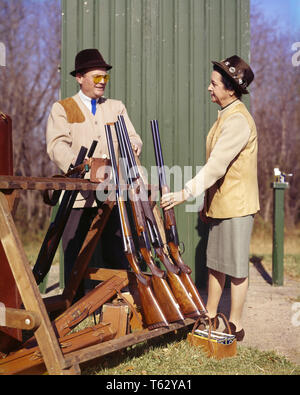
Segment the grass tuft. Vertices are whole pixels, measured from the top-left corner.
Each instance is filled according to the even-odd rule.
[[[183,335],[169,334],[157,339],[132,346],[123,351],[116,352],[104,357],[97,361],[97,365],[83,369],[82,374],[87,375],[200,375],[300,375],[300,366],[293,364],[284,357],[278,355],[274,352],[263,352],[254,348],[244,347],[238,344],[238,349],[237,356],[219,360],[206,357],[205,353],[199,347],[191,346],[186,339],[186,332]]]

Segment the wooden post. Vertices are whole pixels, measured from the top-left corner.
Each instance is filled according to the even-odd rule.
[[[64,355],[60,347],[59,340],[56,336],[48,315],[45,304],[49,306],[49,311],[66,310],[78,281],[85,277],[100,281],[104,281],[111,278],[115,274],[124,279],[128,279],[130,291],[135,301],[135,295],[136,285],[132,286],[129,280],[135,280],[135,273],[121,270],[87,268],[87,263],[106,223],[114,203],[109,200],[94,219],[73,269],[75,278],[73,283],[63,293],[69,297],[65,299],[63,294],[43,300],[28,261],[13,220],[8,196],[12,191],[25,190],[91,190],[97,190],[97,184],[93,184],[86,180],[66,179],[59,182],[50,178],[13,176],[0,176],[0,240],[3,246],[8,263],[25,308],[23,311],[9,309],[2,303],[0,315],[1,322],[1,313],[5,312],[5,320],[9,326],[24,327],[24,321],[25,314],[29,314],[32,318],[32,325],[35,329],[35,337],[44,362],[49,374],[80,374],[79,364],[137,343],[191,325],[195,319],[185,319],[183,323],[175,323],[166,328],[156,329],[152,331],[144,330],[139,326],[135,332],[112,341],[106,341],[96,347],[87,347],[83,344],[79,351]],[[4,358],[1,365],[6,363]]]
[[[11,308],[20,308],[21,304],[21,300],[4,251],[0,241],[0,302]],[[13,175],[13,151],[12,128],[12,121],[10,117],[0,112],[0,175]],[[0,352],[7,353],[14,349],[22,339],[22,331],[18,329],[0,327]],[[17,193],[8,190],[6,196],[11,210],[15,210],[17,199],[15,199]]]
[[[26,309],[35,312],[39,315],[41,322],[39,327],[35,332],[35,336],[43,356],[49,374],[62,374],[67,373],[64,359],[45,307],[28,261],[13,220],[4,193],[0,190],[0,238],[8,260],[24,305]],[[78,367],[75,367],[76,373],[78,373]]]
[[[272,281],[273,285],[282,286],[284,282],[284,191],[288,188],[289,184],[285,182],[272,182],[274,200],[273,205],[273,241],[272,264]]]
[[[62,296],[66,301],[66,306],[68,307],[71,305],[80,283],[84,277],[86,271],[89,263],[93,255],[93,253],[98,243],[104,228],[108,220],[114,205],[114,201],[107,201],[100,210],[98,208],[98,212],[94,218],[81,248],[74,264],[72,270],[69,280],[64,289]]]

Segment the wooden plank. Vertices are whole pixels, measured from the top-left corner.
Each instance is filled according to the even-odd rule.
[[[35,335],[44,359],[49,374],[64,374],[63,369],[66,367],[65,362],[56,337],[52,327],[44,304],[34,278],[24,250],[19,237],[4,194],[0,190],[0,238],[7,257],[19,291],[21,296],[22,301],[26,309],[35,312],[39,315],[41,322],[39,328],[35,331]]]
[[[85,278],[92,280],[105,281],[109,279],[114,275],[128,280],[129,282],[129,278],[132,274],[133,276],[136,274],[126,271],[128,270],[122,269],[116,269],[102,268],[88,267],[85,273]]]
[[[51,296],[43,298],[44,303],[48,312],[48,313],[60,310],[63,311],[67,309],[68,305],[67,301],[61,296],[63,295],[54,295],[52,296]]]
[[[92,183],[87,179],[66,178],[52,177],[35,177],[13,176],[3,175],[5,176],[0,176],[0,189],[12,189],[35,190],[97,190],[99,183]]]
[[[189,327],[195,323],[194,319],[189,318],[184,320],[184,325],[177,323],[170,324],[168,328],[160,328],[149,331],[148,330],[144,330],[126,335],[117,339],[112,340],[96,345],[85,348],[71,353],[67,355],[66,360],[67,364],[78,364],[89,361],[96,358],[109,354],[115,351],[120,350],[127,347],[165,334],[171,332],[185,328]]]
[[[72,271],[62,295],[67,301],[69,307],[71,304],[79,286],[84,276],[95,249],[97,245],[108,220],[114,205],[114,202],[110,200],[103,204],[102,208],[97,210],[99,211],[92,222],[89,230],[73,266]]]
[[[22,309],[9,308],[5,308],[5,327],[21,329],[26,330],[32,330],[36,328],[40,325],[40,319],[39,315],[35,312]]]
[[[62,337],[66,335],[82,321],[96,311],[96,310],[113,297],[123,288],[128,284],[128,280],[113,275],[109,280],[101,283],[84,296],[53,321],[53,326],[58,337]]]
[[[24,347],[0,360],[0,375],[27,374],[33,375],[44,374],[46,370],[44,363],[43,357],[38,346],[31,344],[27,347]],[[115,333],[111,326],[111,324],[102,322],[92,327],[89,327],[75,333],[59,338],[59,343],[63,354],[65,355],[79,349],[112,339],[115,335]],[[81,373],[78,364],[77,364],[78,373]]]
[[[129,329],[129,308],[126,304],[122,303],[104,303],[102,310],[102,321],[111,323],[113,329],[116,333],[115,338],[123,337],[129,332],[128,327]]]

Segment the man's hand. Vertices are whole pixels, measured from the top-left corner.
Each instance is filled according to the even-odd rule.
[[[83,163],[84,165],[88,165],[89,168],[91,168],[92,163],[93,159],[92,156],[91,158],[85,158]]]

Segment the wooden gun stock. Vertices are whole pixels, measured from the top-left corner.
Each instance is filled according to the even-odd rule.
[[[139,191],[139,195],[150,237],[151,242],[158,257],[167,269],[167,277],[172,291],[180,307],[182,314],[186,317],[190,317],[192,318],[200,316],[198,309],[184,285],[179,276],[179,268],[172,263],[164,252],[163,244],[155,218],[149,201],[147,192],[143,181],[138,170],[125,123],[123,116],[119,116],[121,134],[124,136],[124,141],[126,145],[126,151],[133,183],[135,189]]]
[[[152,273],[151,281],[154,293],[160,306],[168,321],[169,322],[183,321],[184,319],[177,302],[167,282],[165,272],[157,267],[154,262],[146,224],[140,199],[137,196],[130,175],[126,181],[129,185],[128,193],[134,221],[139,241],[139,249],[144,260]],[[127,157],[126,146],[124,140],[124,136],[121,134],[119,122],[115,123],[115,128],[118,140],[121,155],[124,167],[124,176],[127,176],[127,170],[129,170],[129,166]]]
[[[166,238],[170,255],[173,261],[180,269],[180,277],[186,288],[192,296],[192,298],[200,312],[205,312],[207,311],[203,301],[197,289],[190,276],[191,271],[190,267],[183,262],[180,251],[179,244],[179,240],[174,209],[172,208],[168,210],[163,210],[164,223]],[[159,183],[161,196],[169,192],[170,191],[166,180],[166,178],[160,138],[158,124],[157,120],[151,120],[151,126],[155,155],[159,178]]]
[[[132,269],[135,274],[144,318],[149,329],[157,328],[164,326],[168,326],[168,322],[155,297],[150,284],[151,282],[150,278],[144,275],[140,270],[138,265],[133,241],[128,218],[125,203],[120,193],[118,173],[113,143],[111,134],[110,125],[105,125],[106,138],[112,165],[112,172],[114,181],[116,188],[116,199],[120,220],[123,241],[125,254]]]

